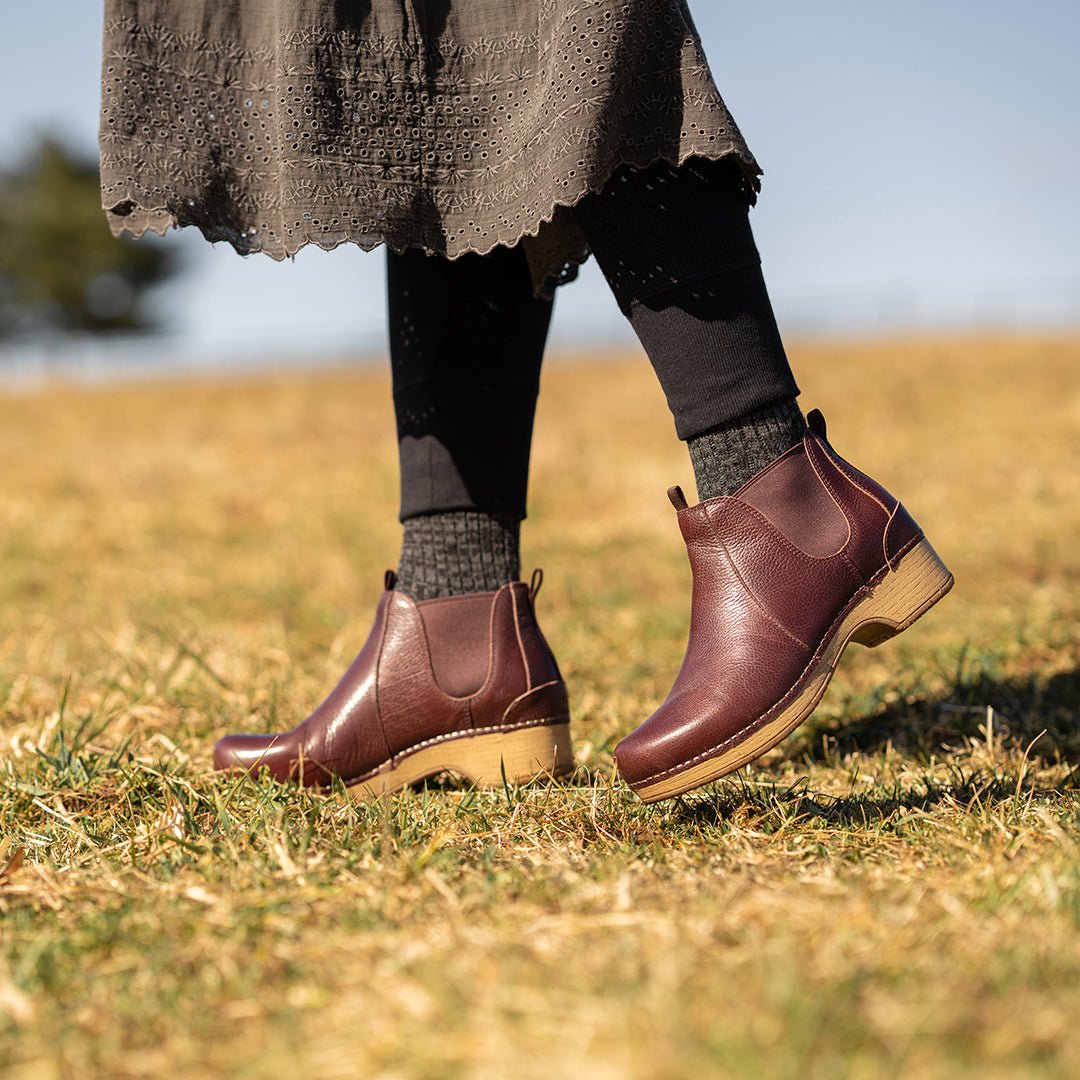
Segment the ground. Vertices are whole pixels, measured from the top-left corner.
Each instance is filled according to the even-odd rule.
[[[222,732],[291,726],[328,690],[362,641],[399,537],[388,379],[363,369],[309,375],[10,393],[0,397],[0,1068],[15,1077],[267,1077],[293,1073],[326,1077],[1071,1077],[1080,1074],[1080,757],[1077,617],[1080,612],[1080,341],[944,340],[793,348],[805,406],[824,409],[835,448],[902,497],[957,577],[955,591],[906,634],[872,651],[852,646],[819,710],[791,739],[736,776],[682,799],[645,807],[613,776],[612,747],[665,696],[686,643],[689,573],[665,487],[693,480],[652,375],[641,357],[550,364],[539,414],[524,564],[547,570],[538,614],[569,681],[578,770],[568,783],[479,793],[449,783],[369,804],[209,775],[212,740]]]

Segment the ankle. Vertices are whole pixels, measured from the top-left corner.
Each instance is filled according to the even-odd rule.
[[[750,413],[690,438],[687,442],[700,501],[720,496],[731,495],[783,453],[802,440],[806,425],[805,420],[793,397]]]
[[[417,601],[496,590],[508,582],[517,580],[520,574],[520,520],[515,512],[467,510],[442,512],[405,519],[402,550],[395,588]]]

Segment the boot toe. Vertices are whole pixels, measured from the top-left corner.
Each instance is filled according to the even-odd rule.
[[[734,718],[738,715],[726,698],[710,686],[690,686],[675,690],[659,708],[616,746],[614,754],[620,775],[636,790],[691,766],[725,736],[727,724],[738,723]]]
[[[664,731],[663,727],[651,717],[618,743],[614,751],[618,772],[631,787],[636,788],[678,764],[678,756],[672,754],[669,744],[671,740],[668,732]]]
[[[214,749],[214,766],[216,771],[243,772],[254,775],[266,767],[277,780],[289,779],[290,765],[283,753],[284,747],[279,744],[280,736],[272,734],[230,734],[218,740]]]

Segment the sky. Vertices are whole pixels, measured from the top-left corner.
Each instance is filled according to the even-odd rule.
[[[764,170],[764,191],[751,219],[781,326],[789,333],[884,333],[950,328],[1059,328],[1080,325],[1080,63],[1080,5],[1074,0],[908,0],[904,5],[867,0],[757,0],[753,3],[689,0],[717,83]],[[190,229],[169,236],[184,251],[189,270],[157,297],[175,346],[190,351],[237,356],[277,351],[320,354],[384,349],[383,253],[305,250],[293,261],[278,265],[264,256],[240,257],[225,245],[210,246]],[[101,4],[92,0],[54,0],[50,4],[22,5],[0,40],[0,167],[10,163],[36,132],[58,132],[91,153],[96,145]],[[595,265],[590,262],[577,283],[559,290],[553,332],[555,345],[626,343],[631,339]]]

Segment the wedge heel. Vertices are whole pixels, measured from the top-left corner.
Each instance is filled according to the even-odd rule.
[[[893,572],[886,572],[851,615],[859,620],[847,635],[851,640],[871,648],[883,643],[911,625],[952,588],[954,578],[929,542],[924,538],[902,558]]]

